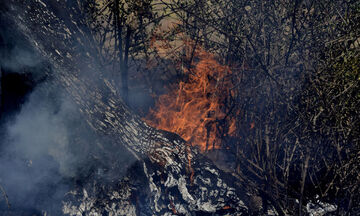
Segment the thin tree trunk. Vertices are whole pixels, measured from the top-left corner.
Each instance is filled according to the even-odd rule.
[[[310,155],[309,149],[307,149],[305,158],[304,163],[302,168],[301,179],[301,188],[300,193],[299,210],[299,216],[303,215],[302,214],[303,196],[307,174],[309,165]]]
[[[128,25],[127,28],[127,32],[126,32],[124,56],[123,65],[122,65],[123,67],[121,72],[122,76],[121,75],[122,85],[122,89],[123,101],[124,99],[125,103],[128,103],[128,64],[129,50],[131,42],[131,29]]]
[[[123,16],[120,12],[119,4],[120,4],[119,0],[115,0],[114,10],[115,16],[115,24],[116,22],[115,29],[118,44],[117,45],[118,54],[119,66],[119,73],[121,77],[121,94],[124,102],[128,104],[128,64],[127,66],[129,40],[130,40],[129,28],[127,28],[126,37],[124,42],[122,34],[124,29],[122,17]],[[125,41],[125,45],[123,44]]]

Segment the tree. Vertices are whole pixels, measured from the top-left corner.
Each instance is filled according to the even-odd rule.
[[[98,1],[93,5],[89,5],[92,16],[90,25],[97,40],[99,45],[100,53],[102,57],[102,63],[106,68],[107,64],[119,69],[112,73],[112,80],[120,74],[121,79],[121,93],[125,102],[128,103],[128,88],[129,58],[135,63],[148,55],[147,50],[150,37],[150,33],[155,26],[160,22],[163,16],[158,16],[158,12],[156,10],[154,1],[152,0],[141,1],[137,0],[128,1],[116,0],[106,0],[102,1]]]
[[[105,181],[98,183],[94,179],[82,185],[76,185],[79,193],[69,193],[70,198],[64,201],[63,213],[72,215],[79,214],[94,213],[103,214],[107,213],[122,214],[126,211],[132,214],[160,214],[171,213],[189,214],[193,212],[223,213],[230,212],[247,212],[246,201],[242,199],[247,197],[241,182],[236,181],[232,175],[225,173],[219,169],[209,160],[199,154],[197,150],[192,148],[176,135],[149,127],[135,114],[131,112],[119,96],[116,89],[106,77],[103,70],[96,60],[97,56],[92,46],[86,46],[87,35],[85,31],[77,27],[80,22],[70,19],[71,23],[67,23],[61,15],[62,11],[57,9],[62,8],[65,3],[61,2],[51,7],[43,2],[33,1],[22,2],[16,0],[9,2],[8,15],[39,52],[46,56],[56,72],[52,74],[54,81],[64,87],[68,94],[78,106],[79,111],[94,133],[100,134],[111,138],[111,146],[116,147],[125,146],[137,161],[129,172],[127,176],[131,181],[125,179],[121,180],[115,175],[111,180],[114,184]],[[80,10],[71,10],[70,17],[81,17]],[[117,164],[115,152],[107,152],[113,159],[112,164]],[[102,146],[104,152],[110,147]]]

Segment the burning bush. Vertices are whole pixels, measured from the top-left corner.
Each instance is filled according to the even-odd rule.
[[[225,105],[232,95],[231,88],[233,86],[230,77],[232,73],[229,67],[222,65],[218,62],[213,54],[206,52],[203,48],[193,48],[193,58],[197,62],[191,63],[190,67],[183,69],[186,78],[175,85],[171,86],[168,93],[161,96],[160,95],[153,110],[152,108],[145,120],[148,124],[159,129],[170,131],[178,134],[193,145],[198,146],[203,152],[212,149],[220,148],[221,144],[220,137],[226,134],[231,135],[235,129],[235,121],[228,118],[229,109]]]

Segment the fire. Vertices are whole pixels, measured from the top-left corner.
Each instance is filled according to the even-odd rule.
[[[229,206],[225,206],[224,205],[223,210],[227,210],[232,208]]]
[[[250,129],[256,128],[255,127],[255,122],[252,122],[250,125]]]
[[[227,110],[224,106],[232,92],[231,91],[232,84],[230,79],[231,71],[229,67],[222,65],[218,62],[213,54],[207,52],[201,48],[197,48],[192,52],[193,58],[196,63],[192,63],[190,69],[183,69],[187,79],[172,87],[167,94],[159,96],[154,108],[149,113],[145,120],[148,124],[156,128],[177,133],[192,145],[200,147],[203,152],[214,148],[216,149],[221,147],[221,134],[231,134],[236,130],[235,121],[227,118]]]

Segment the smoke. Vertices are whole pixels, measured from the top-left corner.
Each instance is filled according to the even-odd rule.
[[[0,119],[0,184],[5,190],[12,208],[8,210],[0,190],[0,215],[9,215],[6,211],[10,211],[12,215],[39,215],[44,210],[53,215],[61,215],[61,203],[64,199],[64,195],[78,185],[96,181],[103,181],[120,179],[137,159],[123,147],[114,145],[111,135],[107,136],[95,132],[87,123],[85,118],[80,112],[77,106],[67,93],[62,86],[58,85],[51,77],[55,77],[56,72],[40,54],[36,52],[23,35],[11,22],[6,19],[0,19],[0,66],[3,72],[20,74],[25,79],[31,79],[32,89],[18,105],[20,109],[12,112],[10,116]],[[83,73],[89,78],[90,73],[86,66]],[[1,113],[3,117],[10,113]],[[80,60],[78,67],[82,69]],[[85,46],[79,43],[79,47]]]
[[[66,193],[67,185],[62,181],[66,178],[74,177],[78,168],[85,158],[74,154],[72,133],[79,125],[72,125],[73,120],[78,120],[75,105],[61,93],[49,94],[48,83],[36,88],[15,118],[5,126],[6,134],[0,150],[0,175],[1,183],[8,194],[10,203],[16,206],[14,208],[37,208],[42,209],[45,203],[39,202],[39,199],[46,200],[46,197],[55,200],[55,196]],[[49,98],[51,94],[55,98]],[[81,136],[86,134],[78,134]]]
[[[0,24],[1,24],[0,38],[1,46],[0,53],[0,57],[1,67],[8,70],[14,71],[17,73],[24,73],[27,71],[23,69],[31,67],[37,67],[40,63],[44,61],[43,57],[34,51],[26,40],[23,39],[19,33],[12,28],[11,23],[7,22],[7,20],[2,17]],[[41,71],[37,71],[33,70],[34,73],[38,72],[41,73]]]
[[[46,90],[41,86],[32,93],[27,103],[22,108],[20,112],[12,123],[7,126],[9,143],[7,147],[10,151],[16,155],[21,155],[29,159],[36,159],[44,155],[48,154],[54,158],[55,160],[60,162],[60,170],[62,174],[71,175],[69,172],[69,165],[72,161],[72,155],[66,150],[69,145],[69,129],[66,124],[75,112],[74,105],[67,100],[60,98],[60,102],[55,108],[55,104],[50,104],[43,92]]]
[[[108,171],[110,166],[114,166],[114,161],[105,157],[96,145],[110,146],[111,140],[95,133],[89,127],[84,118],[80,113],[77,106],[58,85],[50,80],[37,86],[27,99],[17,114],[3,126],[3,135],[0,140],[0,184],[4,187],[13,210],[22,210],[28,213],[34,211],[38,214],[44,210],[56,215],[60,214],[61,203],[65,194],[71,190],[78,181],[85,183],[94,179],[102,179],[120,177],[125,173],[127,168],[124,164],[132,161],[122,148],[108,150],[114,152],[120,151],[118,155],[121,159],[119,165],[122,170]],[[7,207],[0,193],[0,215]]]
[[[63,87],[57,84],[48,76],[49,72],[48,65],[27,43],[20,33],[16,33],[13,29],[1,29],[1,38],[7,46],[2,46],[0,52],[1,67],[9,73],[30,74],[35,84],[34,89],[26,98],[24,104],[19,104],[20,108],[13,117],[0,120],[0,185],[6,190],[11,206],[11,212],[20,210],[27,215],[40,214],[44,209],[52,215],[61,215],[61,203],[65,194],[71,190],[78,181],[87,182],[96,179],[106,180],[116,178],[120,179],[135,160],[133,156],[122,147],[112,145],[111,137],[98,134],[91,129],[76,105],[63,89]],[[0,215],[8,210],[5,202],[0,191]],[[47,77],[45,81],[38,82],[39,77]],[[19,215],[23,215],[20,211]]]
[[[2,63],[2,67],[10,70],[15,71],[18,73],[23,73],[25,72],[24,68],[29,67],[34,67],[36,66],[43,61],[42,57],[37,54],[37,53],[33,52],[28,48],[24,46],[16,45],[16,46],[9,50],[7,50],[3,49],[0,55],[0,60]]]
[[[79,174],[79,170],[88,160],[87,154],[80,154],[79,149],[85,149],[77,145],[80,139],[84,143],[93,138],[90,131],[84,126],[75,104],[66,96],[61,87],[56,85],[48,78],[39,85],[38,77],[47,77],[48,70],[42,57],[34,51],[20,34],[10,27],[1,28],[0,34],[1,38],[0,60],[2,71],[7,74],[13,73],[25,75],[23,82],[27,82],[25,78],[30,77],[35,85],[33,91],[24,98],[25,104],[17,104],[21,108],[17,111],[9,110],[16,113],[13,117],[6,113],[1,113],[0,126],[0,185],[4,188],[10,202],[12,214],[27,215],[38,214],[43,210],[58,208],[65,193],[69,191],[69,179],[75,178]],[[0,193],[0,215],[8,210],[2,193]],[[1,93],[14,94],[4,92],[8,90],[3,88]],[[19,83],[10,83],[6,85],[19,85]],[[24,97],[24,95],[16,95],[16,97]]]

